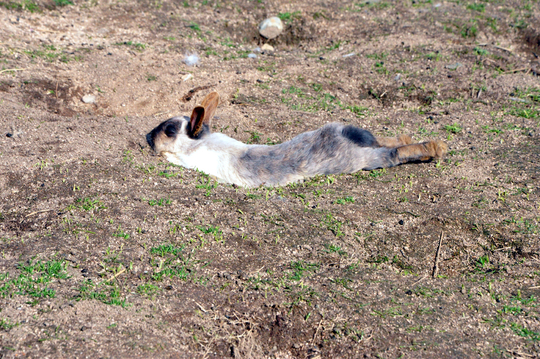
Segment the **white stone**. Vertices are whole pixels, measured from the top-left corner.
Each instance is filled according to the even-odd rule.
[[[82,100],[83,102],[88,104],[92,104],[96,102],[96,97],[95,95],[87,94],[88,95],[83,96]]]
[[[259,31],[260,35],[268,39],[273,39],[280,35],[283,30],[283,24],[281,20],[277,17],[270,17],[261,22],[259,26]]]

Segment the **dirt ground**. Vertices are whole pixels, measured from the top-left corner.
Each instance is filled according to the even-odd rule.
[[[0,358],[112,358],[131,357],[212,358],[407,358],[540,358],[540,60],[540,3],[536,0],[434,1],[308,1],[237,0],[137,1],[0,0]],[[441,139],[448,143],[449,153],[443,161],[399,166],[390,169],[322,177],[283,187],[247,189],[217,183],[204,174],[174,166],[152,153],[143,136],[168,117],[187,114],[209,91],[218,91],[222,99],[212,129],[248,143],[275,144],[332,121],[353,124],[381,135],[411,134],[415,140]],[[286,27],[277,39],[266,41],[258,35],[257,24],[267,17],[280,15]],[[188,66],[183,59],[194,54],[200,58],[195,66]],[[85,95],[95,95],[95,104],[81,101]],[[274,49],[259,50],[266,43]]]

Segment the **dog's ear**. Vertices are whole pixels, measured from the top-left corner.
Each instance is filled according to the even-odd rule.
[[[188,129],[188,133],[189,137],[193,138],[197,138],[202,130],[205,116],[205,108],[202,106],[196,106],[193,110],[191,115],[190,122],[190,128]]]
[[[204,109],[204,116],[203,123],[208,125],[210,128],[210,123],[211,121],[214,116],[216,110],[219,103],[219,94],[216,92],[212,92],[205,97],[202,102],[201,105]]]

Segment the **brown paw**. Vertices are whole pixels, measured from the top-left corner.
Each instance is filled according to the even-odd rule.
[[[412,138],[408,135],[400,135],[398,138],[398,140],[401,145],[405,145],[412,144],[413,142]]]

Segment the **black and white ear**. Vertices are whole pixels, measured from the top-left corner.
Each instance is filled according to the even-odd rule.
[[[213,117],[219,103],[219,94],[216,92],[212,92],[205,97],[200,105],[194,108],[190,120],[190,128],[188,133],[191,138],[198,138],[198,137],[203,129],[203,125],[207,125],[209,129],[211,120]]]

